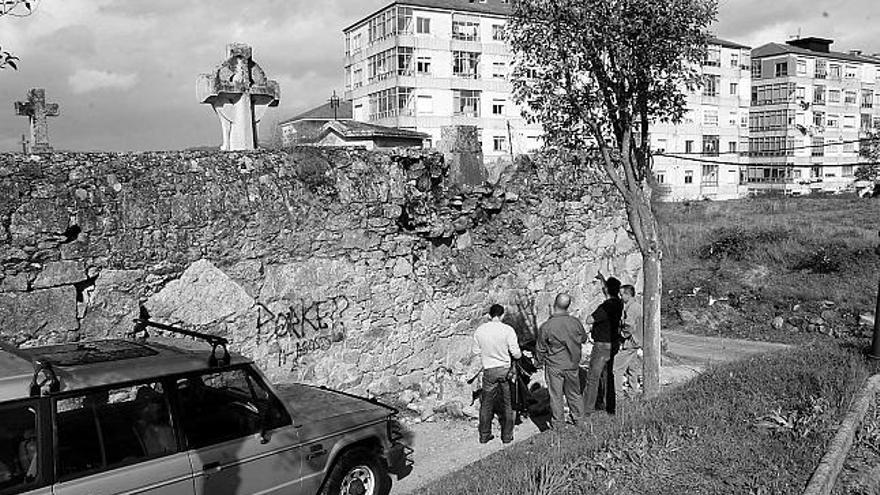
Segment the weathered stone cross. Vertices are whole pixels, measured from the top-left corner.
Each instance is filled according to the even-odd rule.
[[[30,125],[30,135],[29,152],[34,153],[40,153],[51,152],[52,148],[49,143],[48,134],[48,126],[47,117],[59,116],[59,105],[55,103],[46,104],[45,89],[41,88],[33,88],[28,91],[28,99],[24,102],[15,102],[15,110],[17,115],[22,116],[28,116]]]
[[[227,60],[211,73],[199,75],[198,84],[198,97],[201,102],[212,106],[220,121],[223,142],[221,149],[225,151],[255,149],[258,142],[256,128],[268,107],[278,106],[280,96],[280,90],[277,82],[268,79],[264,71],[252,58],[252,48],[245,44],[234,43],[227,46]]]

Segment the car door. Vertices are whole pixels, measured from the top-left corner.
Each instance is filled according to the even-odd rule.
[[[147,382],[128,386],[96,389],[58,397],[54,401],[56,456],[56,484],[54,488],[55,495],[99,495],[108,494],[193,495],[193,477],[188,455],[181,448],[171,420],[168,397],[161,382]]]
[[[248,367],[238,367],[179,378],[176,389],[177,403],[194,473],[195,493],[199,495],[222,494],[264,494],[275,493],[300,494],[301,458],[298,433],[287,411],[256,373]]]
[[[47,495],[51,493],[48,457],[48,449],[51,433],[46,429],[48,415],[44,406],[46,402],[39,399],[26,399],[0,405],[0,495],[26,494],[31,495]]]

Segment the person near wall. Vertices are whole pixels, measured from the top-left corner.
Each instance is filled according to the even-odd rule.
[[[512,359],[519,359],[522,355],[514,329],[501,321],[504,314],[504,307],[494,303],[489,309],[490,321],[479,326],[475,331],[473,352],[480,356],[483,378],[478,430],[480,443],[486,443],[493,439],[492,430],[492,421],[496,406],[501,412],[501,438],[503,443],[510,443],[513,439],[514,415],[511,404],[511,389],[508,383],[508,374],[511,370]]]
[[[539,327],[536,345],[536,356],[539,366],[543,366],[550,398],[551,418],[551,427],[557,428],[565,422],[564,413],[563,396],[567,401],[572,422],[576,425],[580,423],[583,417],[581,389],[579,382],[579,366],[582,345],[587,339],[586,331],[580,321],[569,313],[571,298],[568,294],[562,293],[556,296],[550,318]]]
[[[621,282],[613,277],[609,277],[602,286],[606,299],[592,314],[591,336],[593,344],[584,394],[584,407],[587,414],[591,414],[600,409],[604,409],[609,414],[614,414],[616,410],[616,400],[614,386],[614,356],[619,349],[620,341],[620,326],[623,313],[623,304],[619,296]],[[599,397],[600,383],[604,386],[602,397]]]
[[[642,373],[642,362],[643,322],[641,301],[637,299],[634,285],[622,285],[620,295],[624,307],[621,331],[621,344],[619,352],[614,356],[614,368],[615,386],[617,393],[626,393],[634,394],[640,391],[640,380]]]

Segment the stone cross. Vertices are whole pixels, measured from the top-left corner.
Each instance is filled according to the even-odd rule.
[[[227,151],[255,149],[257,144],[257,125],[269,107],[277,106],[280,99],[280,88],[276,81],[268,79],[264,71],[252,58],[252,48],[246,44],[234,43],[227,45],[227,60],[210,73],[199,75],[197,92],[201,103],[210,104],[217,115],[220,122],[223,142],[221,150]]]
[[[51,152],[52,148],[49,143],[48,134],[48,126],[47,117],[59,116],[59,105],[56,103],[46,103],[45,92],[44,88],[33,88],[28,91],[28,99],[24,102],[15,102],[15,110],[17,115],[22,116],[28,116],[30,125],[30,133],[29,152],[34,153],[40,153]]]

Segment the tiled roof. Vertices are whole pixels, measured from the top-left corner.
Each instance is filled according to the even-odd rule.
[[[289,119],[282,121],[279,125],[302,120],[334,120],[334,113],[329,102],[309,110]],[[336,118],[340,120],[349,120],[353,118],[352,105],[352,101],[340,101],[339,106],[336,112]]]
[[[751,48],[751,47],[734,42],[722,39],[713,36],[709,38],[709,44],[713,44],[728,48],[732,48],[747,49]]]
[[[871,56],[861,55],[854,55],[847,53],[830,51],[826,52],[814,51],[803,48],[781,43],[768,43],[752,50],[751,55],[753,59],[786,54],[797,54],[836,59],[846,61],[860,62],[880,64],[880,58]]]
[[[342,30],[345,32],[365,22],[377,14],[395,5],[429,8],[460,12],[477,13],[496,15],[503,16],[508,16],[511,12],[511,4],[512,0],[505,2],[501,0],[394,0],[384,7],[360,19]]]
[[[349,120],[351,121],[333,121],[326,123],[321,134],[322,138],[331,129],[347,138],[363,138],[392,137],[422,139],[430,138],[428,134],[411,130],[403,129],[372,124]]]

